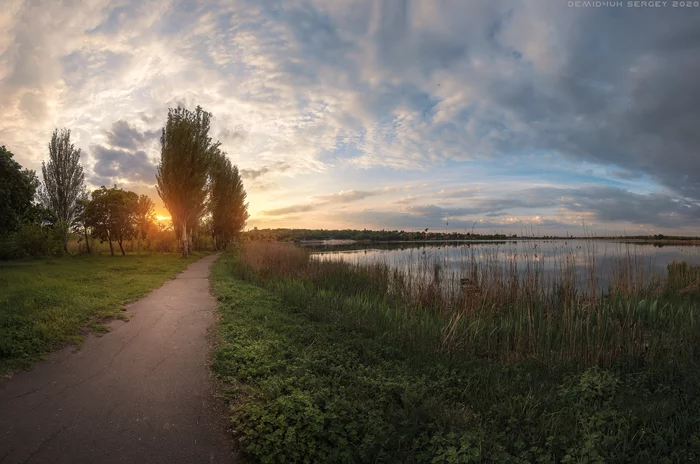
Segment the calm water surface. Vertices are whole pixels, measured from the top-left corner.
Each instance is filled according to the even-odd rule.
[[[438,263],[449,275],[459,277],[470,262],[507,269],[516,262],[518,273],[522,275],[528,267],[538,269],[545,278],[555,278],[566,265],[575,272],[578,286],[584,287],[590,284],[591,269],[595,268],[596,288],[605,288],[608,284],[611,274],[616,272],[620,262],[630,263],[634,269],[644,269],[644,279],[657,275],[666,275],[667,264],[673,261],[685,261],[693,265],[700,265],[700,246],[687,245],[631,244],[610,241],[564,240],[515,240],[509,241],[459,242],[435,242],[369,245],[349,243],[317,243],[308,246],[315,258],[323,260],[339,260],[361,264],[385,263],[392,267],[404,269],[432,268]]]

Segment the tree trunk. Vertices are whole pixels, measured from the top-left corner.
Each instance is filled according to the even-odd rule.
[[[111,257],[112,256],[114,256],[114,251],[112,242],[111,237],[111,235],[108,235],[108,239],[110,250]]]
[[[84,227],[84,232],[86,244],[86,247],[88,254],[91,254],[88,232],[86,227]]]
[[[181,240],[182,251],[183,257],[187,257],[189,254],[189,240],[187,232],[186,221],[183,221],[182,227]]]
[[[137,256],[141,257],[140,256],[140,252],[141,236],[141,230],[140,226],[139,226],[137,234]]]
[[[122,244],[122,240],[121,237],[118,241],[119,247],[123,256],[125,256],[125,252],[123,247]]]

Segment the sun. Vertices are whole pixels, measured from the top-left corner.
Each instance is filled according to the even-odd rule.
[[[156,218],[157,221],[167,221],[171,219],[171,217],[169,216],[165,216],[157,215]]]

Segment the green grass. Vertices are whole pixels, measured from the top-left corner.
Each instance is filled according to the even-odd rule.
[[[571,363],[545,364],[537,361],[501,362],[475,357],[462,357],[416,347],[386,330],[359,326],[338,315],[337,307],[324,312],[318,310],[319,302],[341,302],[351,298],[333,290],[311,296],[300,306],[285,298],[283,286],[271,291],[237,278],[241,265],[229,254],[214,264],[213,281],[222,316],[217,329],[220,341],[213,368],[225,386],[235,434],[242,450],[257,462],[386,462],[407,463],[526,462],[697,462],[700,458],[700,397],[697,393],[698,369],[671,363],[650,365],[619,362],[606,368],[587,367]]]
[[[98,333],[104,333],[107,329],[102,323],[104,319],[116,317],[126,318],[121,310],[124,304],[136,300],[175,275],[199,256],[185,260],[178,255],[162,253],[138,256],[115,257],[77,256],[43,260],[0,262],[0,374],[26,368],[49,352],[67,343],[81,343],[84,326]]]

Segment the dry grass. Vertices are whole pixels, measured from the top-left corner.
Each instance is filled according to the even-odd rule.
[[[473,251],[464,253],[456,271],[450,271],[440,259],[429,255],[413,256],[399,266],[382,263],[368,265],[311,258],[307,251],[288,244],[251,242],[241,250],[239,275],[276,288],[291,302],[316,312],[321,316],[346,319],[359,326],[401,338],[414,346],[462,356],[470,356],[510,362],[533,358],[546,362],[566,361],[586,365],[609,365],[621,359],[633,359],[651,362],[693,362],[700,337],[696,314],[700,306],[693,299],[700,287],[700,270],[683,263],[670,263],[666,277],[651,273],[647,262],[622,244],[613,255],[604,287],[594,241],[588,241],[581,253],[566,247],[553,258],[554,272],[545,272],[544,262],[535,249],[501,256],[493,252],[477,256]]]

